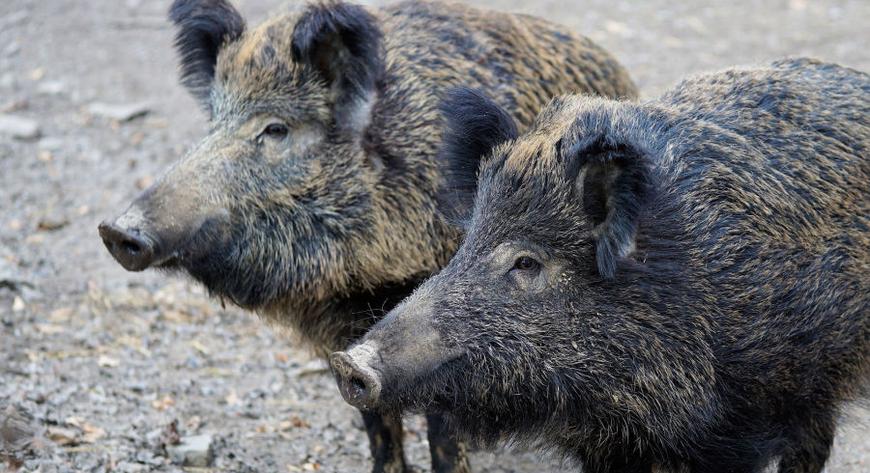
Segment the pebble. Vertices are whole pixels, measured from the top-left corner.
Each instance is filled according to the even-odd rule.
[[[117,464],[114,470],[121,473],[144,473],[149,470],[149,466],[139,463],[135,463],[126,461],[122,461]]]
[[[19,116],[8,114],[0,114],[0,134],[10,135],[15,138],[22,139],[34,139],[40,137],[41,131],[38,123],[34,120]]]
[[[32,417],[29,413],[11,405],[0,411],[0,451],[15,452],[27,447],[34,438],[36,431],[33,425],[34,422]]]
[[[10,89],[16,87],[16,81],[15,76],[11,73],[6,73],[0,75],[0,88]]]
[[[21,44],[17,42],[13,42],[8,45],[4,50],[4,55],[8,57],[11,57],[16,55],[20,52],[21,48]]]
[[[199,435],[181,438],[180,444],[172,446],[167,446],[167,452],[174,463],[190,467],[206,467],[210,466],[213,456],[213,452],[212,447],[213,439],[211,435]]]
[[[0,288],[5,288],[15,292],[19,292],[25,287],[33,287],[33,282],[24,277],[16,265],[14,265],[2,258],[0,258]]]
[[[63,93],[66,89],[66,84],[61,81],[53,80],[51,81],[44,81],[40,83],[37,87],[37,93],[45,95],[58,95]]]
[[[6,27],[10,27],[28,20],[30,15],[26,10],[20,10],[1,17],[0,18],[0,25]]]
[[[89,105],[87,109],[90,114],[122,122],[146,115],[150,110],[149,104],[144,102],[125,104],[112,104],[96,102]]]
[[[26,307],[25,303],[21,297],[17,296],[16,296],[13,301],[12,308],[13,312],[19,312],[23,311]]]
[[[64,148],[65,143],[63,139],[56,137],[52,138],[47,138],[41,139],[38,146],[40,150],[51,152],[55,152],[60,151]]]

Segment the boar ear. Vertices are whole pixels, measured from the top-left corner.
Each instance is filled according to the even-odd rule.
[[[614,142],[603,136],[580,138],[576,143],[564,146],[560,152],[568,168],[567,175],[577,183],[576,189],[581,193],[585,212],[594,226],[592,234],[595,241],[597,267],[601,276],[607,279],[614,278],[618,260],[627,256],[634,251],[640,212],[648,200],[651,188],[649,160],[627,144]]]
[[[482,160],[489,155],[494,147],[505,142],[516,139],[518,135],[516,124],[508,113],[493,101],[477,90],[466,88],[458,88],[449,90],[441,106],[441,110],[445,120],[445,127],[442,138],[442,144],[437,161],[442,179],[442,184],[439,194],[439,210],[446,219],[463,226],[470,216],[477,187],[478,175]]]
[[[211,86],[214,78],[216,61],[219,50],[226,43],[240,37],[244,30],[244,21],[238,12],[225,0],[175,0],[169,9],[169,18],[177,26],[178,30],[175,40],[175,46],[180,57],[181,83],[207,108]]]
[[[310,5],[302,14],[292,32],[292,52],[294,60],[314,68],[331,88],[335,96],[335,111],[336,123],[340,128],[359,130],[368,123],[368,112],[361,116],[359,110],[367,111],[367,106],[384,70],[381,48],[382,35],[375,18],[361,6],[332,1]]]

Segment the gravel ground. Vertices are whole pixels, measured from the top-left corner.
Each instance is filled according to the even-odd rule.
[[[23,465],[22,471],[176,471],[165,448],[180,436],[209,435],[214,467],[192,471],[356,472],[369,470],[366,438],[353,409],[342,402],[324,365],[293,346],[287,335],[247,314],[209,300],[195,284],[153,273],[126,274],[105,252],[96,234],[96,223],[116,212],[203,133],[205,121],[192,99],[177,85],[170,30],[163,17],[167,1],[4,0],[0,2],[0,113],[15,116],[0,123],[25,138],[0,135],[0,469]],[[870,1],[661,1],[591,0],[576,2],[490,1],[474,2],[504,10],[526,12],[568,24],[612,50],[632,72],[646,97],[654,96],[684,75],[791,55],[810,55],[870,71]],[[845,420],[828,471],[857,473],[870,469],[870,412],[854,407]],[[566,465],[530,452],[475,452],[473,462],[478,472],[556,472]],[[419,418],[410,418],[407,448],[411,462],[423,469],[428,463],[423,426]],[[39,428],[24,457],[2,457],[16,423]],[[236,1],[252,24],[265,17],[279,2],[271,0]]]

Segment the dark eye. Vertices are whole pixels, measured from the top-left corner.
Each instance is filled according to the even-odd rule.
[[[286,124],[280,123],[271,123],[264,128],[262,134],[271,138],[278,139],[283,139],[290,132]]]
[[[538,261],[533,258],[526,256],[522,256],[516,260],[512,269],[516,270],[525,271],[531,271],[539,269],[541,265]]]

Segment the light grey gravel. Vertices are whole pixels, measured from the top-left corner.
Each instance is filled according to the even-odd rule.
[[[28,140],[37,138],[41,135],[41,130],[38,122],[32,119],[16,115],[8,114],[0,114],[0,135],[6,135],[18,139]]]

